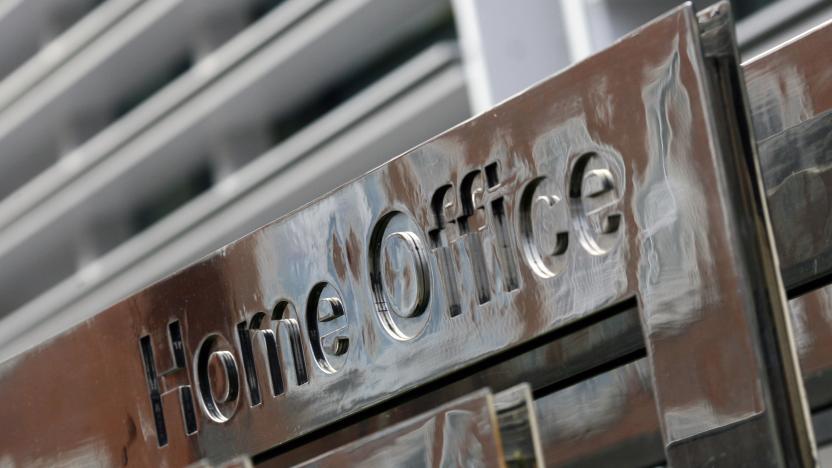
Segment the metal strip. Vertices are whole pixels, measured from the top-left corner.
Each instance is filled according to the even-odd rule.
[[[140,0],[116,0],[107,2],[92,10],[64,33],[56,38],[8,75],[0,79],[0,111],[6,108],[32,88],[45,79],[59,67],[81,51],[137,6]],[[5,34],[14,27],[7,24],[3,25],[0,18],[0,26]]]
[[[747,172],[748,155],[736,146],[735,117],[719,108],[718,75],[701,52],[697,24],[690,7],[682,7],[657,20],[613,46],[485,114],[451,130],[297,212],[246,237],[58,337],[2,365],[0,398],[20,403],[2,407],[2,419],[18,421],[1,443],[10,460],[22,464],[91,454],[149,464],[218,460],[267,449],[484,358],[586,317],[604,307],[636,297],[647,332],[664,435],[672,462],[696,466],[708,458],[716,443],[750,442],[732,447],[732,457],[757,457],[760,465],[808,464],[812,454],[789,435],[807,436],[798,411],[771,397],[789,392],[796,375],[771,373],[772,331],[758,325],[774,323],[784,304],[766,239],[762,203]],[[60,420],[73,420],[74,431],[33,417],[27,407]],[[51,444],[35,447],[26,444],[35,435]],[[72,372],[54,373],[55,361]]]
[[[378,467],[401,466],[480,466],[507,467],[501,435],[501,425],[498,419],[496,396],[484,389],[367,437],[331,451],[297,466],[329,468],[357,466]]]
[[[729,6],[726,2],[702,11],[699,15],[705,62],[713,77],[709,82],[713,108],[725,110],[715,113],[716,122],[715,131],[725,153],[731,160],[725,162],[722,177],[727,177],[731,184],[745,184],[745,195],[741,189],[727,203],[733,219],[738,220],[731,231],[747,263],[743,266],[745,275],[757,276],[756,285],[764,285],[765,289],[751,292],[763,306],[770,304],[771,310],[763,310],[759,304],[749,321],[762,345],[756,349],[767,381],[776,382],[765,387],[774,417],[767,421],[758,420],[744,428],[711,435],[708,442],[695,441],[688,447],[680,446],[676,456],[668,449],[668,461],[674,465],[682,461],[697,466],[718,456],[723,464],[735,465],[750,459],[761,460],[766,458],[762,451],[772,449],[772,459],[781,456],[789,466],[815,466],[815,443],[793,341],[793,337],[773,242],[763,181],[755,144],[750,115]],[[717,405],[725,398],[745,398],[727,381],[710,381],[703,389]],[[717,351],[688,369],[710,369],[723,367],[725,357],[715,345],[713,336],[692,338],[692,342],[712,342],[711,351]],[[666,425],[667,417],[661,406],[661,371],[654,353],[649,353],[660,414]],[[774,431],[782,443],[782,447],[772,447],[759,436],[761,431]],[[677,339],[670,339],[670,346],[680,357],[685,355]],[[701,417],[708,418],[713,408],[697,408]],[[724,368],[730,372],[743,372],[732,363]],[[686,382],[674,382],[680,391],[686,391]],[[732,333],[735,328],[725,321],[723,330]],[[690,420],[680,419],[682,427],[690,424]],[[672,358],[667,364],[674,366]]]
[[[10,0],[0,3],[0,79],[6,78],[16,69],[37,53],[45,41],[51,40],[75,23],[96,6],[96,2],[92,0],[48,0],[42,1]]]
[[[488,389],[483,389],[349,444],[337,448],[298,465],[300,467],[328,467],[449,466],[546,467],[539,439],[539,431],[530,386],[521,384],[493,395]]]
[[[640,350],[644,346],[636,309],[616,309],[603,312],[601,322],[585,324],[522,350],[513,356],[505,356],[496,362],[488,362],[476,371],[442,383],[386,411],[363,418],[354,424],[344,425],[336,432],[317,435],[305,445],[277,453],[261,454],[255,459],[264,466],[288,466],[349,441],[385,424],[389,424],[457,397],[478,386],[501,390],[522,381],[527,381],[535,391],[535,405],[541,430],[540,440],[548,463],[552,466],[580,467],[615,466],[652,466],[666,464],[648,361]],[[826,408],[832,403],[832,338],[832,328],[827,317],[832,309],[832,286],[789,301],[800,359],[810,402],[813,408]]]
[[[832,165],[832,143],[827,136],[832,105],[832,61],[818,59],[818,51],[832,49],[832,25],[830,21],[743,65],[750,100],[771,217],[784,279],[794,298],[789,303],[796,344],[811,408],[827,408],[832,402],[832,289],[830,285],[830,238],[828,225],[832,208],[829,202],[829,169]],[[566,391],[545,397],[537,402],[547,459],[559,466],[594,466],[611,462],[644,466],[663,462],[658,419],[654,409],[652,391],[648,384],[650,371],[645,360],[578,384]]]

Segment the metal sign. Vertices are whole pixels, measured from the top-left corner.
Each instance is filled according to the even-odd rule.
[[[820,412],[832,403],[832,329],[830,319],[832,308],[832,266],[829,255],[832,239],[828,234],[832,211],[829,201],[829,172],[832,165],[832,141],[828,137],[832,128],[832,61],[819,59],[817,52],[832,49],[832,25],[830,21],[743,65],[772,225],[777,245],[779,261],[790,300],[789,304],[795,339],[809,405]],[[646,466],[663,461],[660,432],[651,385],[651,370],[647,362],[640,360],[536,400],[541,422],[543,443],[548,461],[556,465],[597,466],[611,460],[630,466]],[[818,437],[830,440],[829,423],[818,423],[826,433]]]
[[[4,459],[22,465],[97,459],[106,464],[179,465],[201,460],[222,461],[241,453],[256,453],[291,440],[526,341],[613,308],[638,306],[649,356],[667,460],[677,466],[700,466],[715,453],[724,453],[726,462],[755,458],[759,465],[811,465],[813,450],[800,379],[791,344],[783,290],[772,251],[765,206],[743,100],[730,22],[723,4],[696,17],[689,6],[678,8],[605,50],[482,115],[460,125],[298,211],[259,230],[0,367],[0,391],[2,420],[13,421],[0,441]]]

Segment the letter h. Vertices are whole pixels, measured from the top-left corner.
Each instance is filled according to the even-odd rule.
[[[196,419],[192,392],[188,377],[185,348],[183,343],[180,322],[174,321],[168,325],[168,344],[172,360],[171,366],[157,374],[152,342],[150,335],[146,335],[140,338],[140,346],[157,434],[158,446],[162,447],[168,444],[168,432],[165,419],[165,408],[177,406],[174,400],[178,397],[179,405],[184,425],[183,430],[187,436],[197,432]],[[182,383],[182,373],[187,383]]]

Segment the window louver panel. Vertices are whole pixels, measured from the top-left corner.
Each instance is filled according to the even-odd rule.
[[[270,220],[309,201],[467,117],[469,111],[456,45],[442,39],[453,37],[449,5],[446,1],[378,0],[304,0],[227,2],[157,0],[123,8],[121,18],[110,12],[111,24],[51,69],[36,67],[36,56],[12,74],[22,75],[27,68],[38,69],[43,78],[18,94],[8,92],[10,105],[0,112],[0,165],[7,165],[7,195],[0,200],[0,265],[0,302],[1,356],[9,355],[100,311],[107,305]],[[243,18],[211,39],[201,35],[219,16]],[[118,0],[109,0],[80,21],[79,26],[107,7],[115,11]],[[4,89],[13,89],[14,80],[0,81],[0,100]]]

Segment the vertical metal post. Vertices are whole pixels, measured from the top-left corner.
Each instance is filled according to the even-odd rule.
[[[721,3],[698,14],[703,62],[706,103],[714,110],[711,124],[714,140],[718,186],[713,189],[720,192],[731,244],[725,258],[713,258],[718,262],[732,261],[742,278],[737,303],[685,304],[696,318],[678,310],[672,318],[663,315],[661,308],[669,305],[656,300],[645,302],[645,322],[659,414],[666,446],[667,460],[674,466],[740,466],[754,460],[754,466],[815,466],[814,444],[800,372],[795,357],[782,282],[779,273],[741,77],[730,12],[727,3]],[[672,89],[666,89],[667,97],[672,100]],[[680,326],[685,328],[685,333],[676,333]]]

